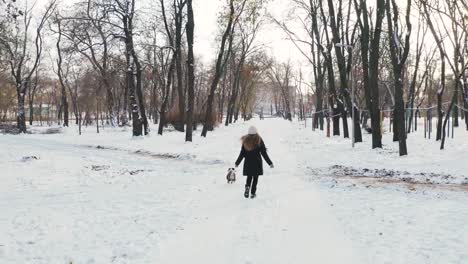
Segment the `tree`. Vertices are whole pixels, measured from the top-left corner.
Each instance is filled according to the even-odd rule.
[[[61,102],[59,110],[59,121],[61,118],[63,112],[63,126],[68,128],[69,124],[69,118],[67,94],[67,90],[65,80],[65,75],[68,74],[64,72],[63,65],[63,61],[61,44],[62,38],[62,28],[61,21],[57,14],[54,21],[57,25],[58,36],[56,44],[57,52],[57,70],[56,70],[59,81],[61,88]]]
[[[169,104],[169,100],[171,88],[173,80],[174,71],[176,62],[176,56],[175,52],[173,34],[170,28],[168,19],[167,19],[165,6],[164,4],[164,0],[160,0],[161,10],[162,19],[164,23],[164,27],[167,40],[168,49],[172,52],[172,58],[168,59],[171,53],[168,53],[166,59],[164,59],[164,54],[161,48],[160,54],[161,68],[162,66],[161,76],[166,76],[165,80],[162,80],[162,92],[161,99],[162,97],[162,102],[160,110],[160,123],[158,129],[158,134],[161,135],[163,134],[163,129],[166,124],[166,117]],[[166,74],[162,73],[167,69],[166,64],[170,64]],[[166,62],[171,61],[168,63]]]
[[[195,83],[194,66],[195,63],[194,58],[193,44],[194,40],[194,17],[192,4],[192,0],[187,0],[187,11],[188,19],[187,23],[186,30],[188,49],[187,69],[188,79],[187,85],[188,93],[188,110],[186,120],[186,141],[192,141],[193,122],[194,112],[194,87]]]
[[[411,80],[407,101],[406,107],[409,108],[408,124],[407,126],[406,132],[409,133],[411,132],[413,116],[413,112],[416,94],[416,88],[419,68],[423,51],[424,44],[427,31],[427,26],[424,25],[423,21],[419,19],[417,34],[416,53],[415,57],[415,62],[413,74]],[[427,69],[422,76],[421,84],[427,74]],[[417,124],[417,120],[415,120],[415,124]]]
[[[215,92],[220,80],[222,75],[228,58],[231,51],[232,45],[233,33],[237,20],[239,16],[242,12],[245,6],[246,0],[243,1],[236,16],[234,5],[234,0],[229,0],[229,8],[227,24],[221,39],[221,43],[216,61],[216,65],[214,74],[213,79],[211,83],[208,97],[207,102],[206,110],[202,132],[201,136],[206,137],[208,130],[212,129],[213,123],[213,107]],[[226,43],[229,39],[228,47],[226,50]]]
[[[179,115],[180,121],[175,123],[175,128],[180,131],[184,133],[185,113],[186,108],[185,105],[185,91],[183,83],[184,76],[182,68],[182,27],[184,18],[183,13],[184,7],[188,0],[174,0],[173,9],[174,7],[175,41],[175,51],[176,75],[177,77],[176,82],[178,101],[179,111]]]
[[[140,62],[139,57],[135,49],[134,38],[134,26],[133,22],[134,20],[136,0],[110,0],[111,5],[113,2],[117,8],[113,11],[119,18],[122,23],[122,27],[124,35],[123,37],[125,44],[125,54],[127,62],[127,83],[129,91],[130,101],[132,116],[133,136],[147,135],[149,132],[149,126],[146,114],[142,88],[142,66]]]
[[[0,33],[0,46],[6,50],[12,76],[15,82],[17,97],[17,126],[20,133],[26,133],[25,105],[25,96],[31,84],[33,74],[35,73],[42,55],[43,47],[42,31],[46,22],[54,11],[55,7],[55,1],[51,1],[47,6],[35,30],[36,33],[34,43],[34,55],[30,54],[31,45],[28,41],[32,17],[32,10],[26,5],[22,21],[14,18],[12,23],[3,29],[5,31]]]
[[[461,82],[462,78],[466,79],[465,72],[468,66],[466,60],[464,60],[461,52],[463,45],[461,41],[466,41],[466,29],[462,28],[462,30],[458,29],[458,23],[456,19],[456,15],[460,7],[454,1],[446,1],[445,6],[448,10],[448,12],[436,7],[431,6],[427,0],[421,0],[422,8],[427,22],[439,50],[441,61],[441,76],[440,87],[437,92],[437,107],[438,111],[437,134],[436,140],[441,140],[441,149],[444,149],[446,126],[452,110],[458,99],[458,89],[462,87]],[[444,14],[450,18],[452,31],[452,35],[449,39],[454,48],[454,54],[453,58],[447,54],[447,50],[443,41],[442,40],[444,35],[440,30],[439,24],[435,24],[431,16],[430,9],[437,11],[440,17]],[[447,62],[454,75],[455,82],[453,95],[446,115],[445,120],[443,120],[442,103],[442,97],[446,87],[445,78],[446,80],[445,71],[446,64]],[[448,35],[450,35],[450,33],[442,18],[442,25]]]
[[[372,32],[370,25],[372,23],[369,16],[367,4],[365,0],[354,0],[356,10],[360,29],[360,49],[362,64],[364,89],[367,108],[369,110],[371,118],[372,142],[372,148],[382,148],[382,138],[379,102],[379,69],[380,47],[383,20],[385,16],[385,0],[376,0],[376,20],[374,24],[374,29]]]
[[[347,69],[346,60],[343,51],[344,45],[352,45],[349,38],[346,38],[347,43],[341,43],[346,40],[342,38],[341,35],[345,35],[344,32],[340,32],[340,29],[343,29],[342,25],[343,21],[342,8],[342,0],[340,0],[337,15],[335,13],[333,0],[328,0],[328,9],[330,17],[330,25],[332,33],[332,41],[338,63],[340,82],[340,94],[346,105],[349,110],[354,112],[354,121],[355,142],[362,142],[362,138],[359,120],[360,112],[351,100],[350,93],[348,86]],[[341,110],[343,120],[344,138],[350,137],[348,136],[347,114],[343,107]],[[352,50],[348,48],[351,52],[349,53],[351,62],[352,56]],[[347,16],[347,26],[349,23],[350,15]],[[346,28],[346,32],[348,32],[350,28]]]
[[[272,64],[269,74],[272,82],[280,90],[281,96],[285,109],[284,118],[292,122],[292,94],[296,90],[291,87],[291,81],[293,77],[292,74],[292,67],[289,61],[288,63],[276,63]]]
[[[238,119],[239,108],[239,104],[237,104],[241,86],[241,77],[245,64],[245,63],[249,56],[256,52],[258,47],[254,47],[254,42],[260,30],[263,21],[260,16],[261,16],[259,11],[262,7],[264,1],[250,1],[237,24],[238,26],[238,42],[237,48],[233,50],[231,54],[232,58],[232,62],[234,62],[234,81],[231,88],[231,94],[228,101],[227,112],[225,122],[226,126],[236,120]]]
[[[399,152],[400,156],[407,155],[406,135],[405,124],[405,113],[403,97],[404,93],[403,88],[403,70],[409,53],[411,32],[412,26],[410,20],[411,0],[407,0],[406,19],[406,31],[404,45],[401,40],[399,25],[399,12],[397,4],[395,0],[391,0],[386,2],[386,9],[388,25],[388,37],[390,41],[390,49],[392,62],[395,91],[394,129],[394,130],[397,135],[399,143]]]
[[[324,10],[322,1],[317,1],[319,5],[315,7],[314,16],[320,16],[323,26],[323,32],[319,32],[317,26],[313,26],[314,32],[317,43],[321,43],[318,47],[324,58],[324,74],[326,74],[327,87],[328,99],[328,106],[331,110],[331,114],[333,122],[333,135],[335,136],[340,135],[340,128],[339,123],[340,119],[340,115],[343,115],[344,110],[344,106],[342,100],[338,96],[336,89],[335,76],[332,51],[334,47],[334,43],[330,38],[330,34],[328,28],[328,17]],[[319,39],[323,41],[323,45],[319,40]],[[323,35],[321,38],[319,34]]]
[[[100,79],[100,85],[104,86],[106,94],[106,101],[107,111],[109,115],[111,125],[115,127],[118,114],[115,108],[114,95],[112,84],[112,78],[110,74],[110,59],[112,55],[110,49],[110,40],[114,37],[120,36],[122,34],[115,34],[113,30],[122,28],[108,20],[112,10],[118,8],[105,0],[88,0],[85,2],[76,4],[75,13],[70,17],[61,17],[60,19],[66,21],[63,25],[62,32],[62,36],[66,38],[71,44],[75,51],[79,53],[87,59],[93,66],[95,70],[99,73]]]
[[[34,117],[34,100],[39,87],[40,87],[39,82],[40,77],[38,68],[36,68],[36,70],[32,79],[31,84],[32,84],[27,91],[28,95],[29,107],[29,124],[32,125],[33,125]]]

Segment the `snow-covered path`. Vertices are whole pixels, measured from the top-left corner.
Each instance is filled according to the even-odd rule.
[[[312,261],[322,263],[357,263],[351,245],[340,231],[334,219],[324,207],[318,194],[301,180],[302,169],[296,168],[300,163],[291,147],[294,131],[291,125],[281,120],[269,120],[265,122],[254,122],[263,134],[276,168],[270,169],[259,179],[258,196],[255,200],[243,198],[243,187],[245,178],[239,175],[236,184],[228,185],[225,181],[225,171],[234,162],[240,148],[239,139],[249,124],[237,125],[214,132],[206,139],[196,138],[202,143],[189,146],[189,151],[179,159],[164,159],[135,154],[135,148],[156,152],[172,150],[183,153],[186,146],[170,148],[171,137],[183,137],[176,133],[166,135],[169,142],[162,142],[163,137],[152,137],[141,140],[121,139],[122,131],[116,135],[89,137],[79,137],[64,135],[47,135],[1,136],[0,140],[6,151],[0,152],[1,167],[6,173],[1,176],[0,203],[0,263],[124,263],[308,263]],[[97,142],[106,146],[115,146],[115,150],[95,149]],[[37,155],[38,160],[22,160],[23,156]],[[149,142],[157,141],[154,148]]]
[[[338,230],[334,220],[323,205],[317,193],[297,177],[303,173],[302,168],[298,168],[301,160],[296,157],[296,153],[291,149],[294,130],[283,126],[282,129],[272,129],[272,121],[256,123],[260,131],[264,131],[264,138],[276,168],[266,170],[265,175],[259,178],[258,195],[255,200],[242,198],[242,187],[246,178],[239,176],[236,186],[221,185],[221,180],[212,185],[212,189],[204,195],[203,200],[192,210],[196,220],[187,226],[184,231],[171,238],[169,242],[161,247],[161,259],[156,263],[299,263],[307,263],[311,260],[315,263],[358,263],[350,244]]]
[[[436,144],[422,139],[421,134],[411,134],[414,155],[398,159],[390,134],[386,134],[384,150],[372,151],[369,147],[369,135],[364,135],[366,142],[351,149],[348,139],[325,137],[321,131],[313,132],[297,122],[291,123],[277,118],[237,123],[228,127],[221,126],[205,138],[200,138],[197,131],[193,143],[184,143],[182,133],[173,132],[136,139],[130,137],[127,128],[105,129],[97,136],[91,127],[78,137],[74,128],[66,129],[62,135],[0,135],[0,263],[67,264],[138,263],[176,264],[180,263],[201,264],[211,263],[254,264],[290,263],[411,264],[455,264],[468,263],[468,227],[465,223],[468,216],[468,194],[427,188],[418,185],[413,190],[382,184],[378,186],[356,184],[352,179],[340,179],[318,174],[337,164],[360,168],[386,168],[414,172],[446,172],[456,176],[454,183],[466,180],[462,177],[467,170],[467,136],[458,131],[459,138],[449,140],[446,152],[440,152]],[[276,168],[265,168],[265,175],[259,179],[258,196],[255,200],[243,198],[244,177],[239,175],[236,184],[227,184],[225,178],[227,168],[232,167],[240,149],[240,138],[251,124],[257,125]]]

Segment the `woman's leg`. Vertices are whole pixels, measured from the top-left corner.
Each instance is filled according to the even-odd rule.
[[[248,188],[250,188],[252,182],[253,176],[247,176],[246,183],[245,187]]]
[[[255,195],[257,187],[258,180],[259,176],[257,175],[255,176],[253,176],[253,180],[251,190],[251,194]]]
[[[252,182],[252,178],[254,177],[251,176],[247,176],[247,178],[245,188],[244,197],[247,198],[249,197],[250,186]]]

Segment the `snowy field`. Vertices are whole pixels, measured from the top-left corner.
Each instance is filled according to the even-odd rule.
[[[409,135],[408,146],[409,156],[400,158],[389,133],[384,136],[384,149],[370,150],[370,135],[364,135],[364,142],[352,149],[349,139],[325,137],[324,132],[312,131],[301,122],[290,123],[279,119],[264,119],[222,127],[200,139],[198,130],[193,143],[185,143],[183,133],[170,132],[161,137],[154,132],[147,138],[131,139],[129,129],[103,129],[98,136],[90,126],[79,137],[75,128],[64,129],[62,134],[0,135],[0,263],[168,263],[230,263],[234,264],[313,263],[344,263],[459,264],[468,263],[468,161],[468,133],[461,128],[455,130],[455,139],[448,139],[445,151],[439,151],[439,143],[424,139],[422,131]],[[240,138],[251,124],[257,125],[276,168],[267,169],[259,181],[258,196],[255,200],[242,198],[244,178],[239,175],[236,184],[226,185],[225,175],[227,168],[232,167],[240,149]]]

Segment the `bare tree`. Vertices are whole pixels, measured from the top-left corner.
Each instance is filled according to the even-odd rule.
[[[125,54],[127,62],[127,84],[129,88],[129,92],[132,115],[133,136],[147,135],[149,132],[149,126],[146,114],[142,88],[142,66],[140,62],[139,57],[135,49],[134,38],[134,20],[136,0],[111,0],[110,4],[114,4],[117,9],[112,10],[121,21],[124,35],[125,49],[126,53]]]
[[[380,39],[381,41],[382,25],[385,14],[385,0],[376,0],[376,19],[373,32],[371,29],[371,20],[368,11],[366,0],[354,0],[355,8],[357,12],[358,22],[360,29],[360,45],[364,87],[367,109],[369,110],[371,118],[372,140],[372,148],[382,148],[381,115],[379,105],[379,87],[378,83],[379,77]]]
[[[226,126],[234,120],[238,120],[239,104],[237,104],[240,90],[241,74],[246,61],[248,57],[257,51],[259,47],[254,45],[254,43],[262,25],[263,21],[261,17],[261,13],[258,11],[262,8],[263,2],[261,1],[251,1],[237,23],[238,29],[237,37],[239,42],[237,46],[233,51],[231,55],[235,64],[233,74],[234,79],[231,90],[231,94],[228,103],[225,124]]]
[[[343,2],[342,0],[338,1],[338,5],[337,12],[335,12],[335,8],[333,0],[328,0],[328,10],[330,17],[330,24],[332,35],[332,41],[337,59],[340,81],[340,94],[349,111],[354,111],[354,130],[355,142],[362,142],[362,138],[359,120],[360,113],[356,106],[351,102],[350,91],[348,88],[348,73],[346,59],[343,50],[345,45],[352,45],[354,44],[349,42],[354,40],[352,39],[342,37],[351,29],[348,28],[344,29],[343,22],[344,18],[343,17],[342,6]],[[347,114],[343,107],[342,112],[344,135],[345,138],[349,137],[347,121]],[[351,62],[353,53],[351,47],[346,50],[350,50],[349,55],[350,59],[349,62]],[[349,25],[350,16],[348,13],[346,25]],[[348,6],[351,7],[351,1]]]
[[[404,31],[399,28],[399,12],[397,4],[395,0],[387,1],[386,8],[388,27],[388,36],[390,40],[390,49],[393,68],[393,73],[395,90],[394,131],[397,136],[399,143],[399,152],[400,156],[407,155],[406,135],[405,124],[405,113],[403,95],[404,95],[403,86],[403,70],[409,53],[411,32],[412,26],[410,20],[411,1],[407,0],[406,19],[406,31],[404,43],[403,45],[400,33]]]
[[[161,95],[162,101],[160,109],[160,123],[158,129],[158,134],[163,135],[163,129],[166,124],[166,118],[167,112],[169,105],[169,101],[175,67],[176,61],[176,56],[175,52],[174,43],[173,33],[170,28],[170,24],[166,15],[166,11],[165,7],[164,0],[160,0],[162,18],[164,25],[168,48],[172,51],[172,58],[168,59],[171,53],[168,53],[165,57],[162,49],[160,52],[160,58],[162,69],[161,76],[167,76],[162,82],[162,93]],[[165,65],[169,64],[166,74],[163,73],[167,67]],[[168,63],[166,62],[171,61]]]
[[[192,0],[187,0],[187,11],[188,19],[186,29],[188,52],[187,66],[188,72],[187,71],[188,77],[187,87],[188,91],[188,110],[186,120],[186,141],[192,141],[193,124],[195,95],[194,94],[195,77],[194,72],[194,63],[195,65],[193,45],[194,41],[194,17],[192,4]]]
[[[234,4],[234,0],[229,0],[229,6],[228,19],[227,24],[221,39],[221,43],[216,61],[216,65],[214,74],[213,79],[211,83],[208,97],[207,101],[206,112],[204,120],[204,124],[201,136],[206,137],[208,130],[211,130],[213,125],[213,107],[215,92],[220,80],[224,70],[230,52],[232,47],[233,30],[238,17],[242,12],[246,2],[245,0],[241,3],[241,8],[237,15],[236,14]],[[226,50],[226,43],[228,41],[228,47]]]
[[[418,24],[416,48],[415,63],[410,85],[409,90],[406,107],[410,109],[409,113],[407,129],[407,133],[411,133],[414,106],[416,94],[416,88],[418,77],[418,73],[422,55],[424,46],[425,38],[427,32],[427,28],[421,19]],[[427,74],[427,69],[423,74],[421,84]],[[415,119],[415,125],[417,122]]]
[[[26,6],[24,14],[21,21],[14,19],[13,24],[8,27],[8,32],[0,32],[0,46],[6,50],[12,76],[16,85],[17,97],[17,126],[20,133],[26,133],[25,105],[25,95],[30,87],[33,74],[35,73],[42,55],[43,47],[42,31],[46,22],[53,12],[55,8],[55,1],[51,1],[47,6],[35,30],[36,33],[34,43],[35,54],[30,56],[30,44],[28,43],[29,31],[31,25],[32,15],[32,8]]]
[[[57,70],[56,70],[59,81],[61,88],[61,102],[59,110],[59,118],[58,116],[59,122],[62,117],[63,112],[63,126],[68,127],[69,125],[69,113],[68,108],[67,92],[66,83],[64,79],[66,78],[66,73],[63,68],[63,61],[61,44],[62,40],[62,28],[61,21],[58,17],[57,14],[54,21],[57,25],[58,36],[56,44],[57,52]]]
[[[62,26],[62,36],[69,40],[74,49],[86,58],[100,75],[100,82],[104,87],[106,92],[107,108],[109,115],[111,125],[116,126],[117,112],[115,108],[114,95],[110,72],[110,59],[111,55],[110,46],[111,39],[116,36],[112,29],[120,29],[120,27],[114,24],[109,22],[110,9],[115,9],[115,7],[110,5],[104,1],[87,0],[86,2],[76,4],[76,11],[72,17],[65,17],[59,18],[66,21]],[[126,119],[121,120],[126,122]]]
[[[185,100],[185,91],[183,83],[184,77],[182,66],[182,28],[184,19],[184,15],[183,11],[186,4],[188,0],[174,0],[173,6],[174,10],[175,38],[175,47],[176,79],[177,94],[178,100],[179,112],[179,116],[180,120],[175,123],[174,127],[179,131],[184,132],[185,114],[186,109]]]
[[[437,140],[441,140],[441,149],[444,149],[446,126],[451,113],[458,99],[458,91],[462,86],[461,81],[466,72],[468,66],[466,60],[462,58],[462,54],[466,52],[467,48],[463,42],[467,39],[466,35],[467,33],[465,29],[459,29],[457,20],[455,19],[458,14],[459,7],[456,2],[450,1],[446,1],[444,5],[444,10],[436,6],[426,0],[421,0],[422,8],[427,22],[433,36],[436,41],[439,50],[441,61],[441,76],[440,87],[437,93],[438,114],[437,131]],[[446,87],[445,78],[445,66],[447,62],[454,75],[455,82],[453,95],[446,114],[445,120],[443,120],[442,103],[442,97]],[[449,17],[451,22],[451,34],[443,19],[440,20],[443,28],[444,28],[445,34],[441,32],[438,22],[433,20],[431,16],[434,9],[441,18],[444,15]],[[446,33],[449,37],[449,40],[454,48],[454,54],[453,58],[447,54],[447,49],[444,42],[442,40]]]
[[[292,122],[292,95],[295,91],[291,85],[291,82],[293,78],[292,69],[290,62],[286,63],[275,63],[271,66],[270,75],[271,80],[280,91],[283,104],[284,104],[285,108],[284,118]]]
[[[36,68],[36,70],[34,74],[34,78],[32,80],[32,84],[30,88],[28,90],[27,88],[29,107],[29,124],[32,125],[33,125],[34,117],[34,102],[37,91],[38,91],[40,75],[39,74],[39,68]]]

